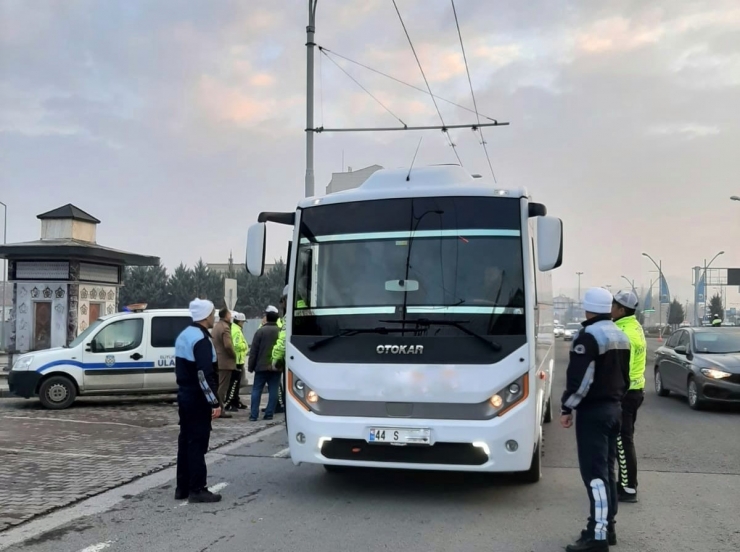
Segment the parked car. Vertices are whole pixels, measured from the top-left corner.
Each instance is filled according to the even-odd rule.
[[[579,323],[570,323],[565,326],[563,337],[565,341],[570,341],[574,340],[583,326]]]
[[[563,337],[564,333],[564,327],[561,325],[556,325],[554,328],[554,335],[556,338],[559,337]]]
[[[682,328],[673,333],[666,343],[656,351],[655,369],[655,389],[658,396],[666,397],[672,392],[687,396],[689,405],[692,409],[699,410],[709,403],[740,403],[740,328],[704,327]]]

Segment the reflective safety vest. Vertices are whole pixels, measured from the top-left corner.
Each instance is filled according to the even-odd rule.
[[[231,331],[232,341],[236,355],[236,364],[241,365],[245,364],[248,351],[248,345],[243,333],[242,329],[238,324],[234,323],[231,326]]]
[[[645,375],[647,356],[647,347],[643,329],[635,316],[627,316],[614,322],[628,337],[630,344],[630,386],[629,390],[642,390],[645,386]]]
[[[721,326],[722,320],[718,318],[716,318],[712,320],[712,326]]]

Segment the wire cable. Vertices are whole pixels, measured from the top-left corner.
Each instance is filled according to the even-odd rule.
[[[327,58],[333,63],[354,82],[373,99],[390,114],[395,118],[405,127],[409,126],[394,113],[366,88],[355,78],[333,59],[325,54]]]
[[[428,95],[428,91],[383,72],[324,47],[318,46],[319,50],[326,54],[328,58],[330,55],[335,56],[377,74],[385,77],[398,83]],[[478,113],[474,110],[450,100],[437,95],[433,95],[434,98],[459,108],[475,114],[488,120],[494,122],[498,122],[497,120],[484,114]]]
[[[428,80],[425,74],[419,58],[397,5],[396,0],[392,0],[395,9],[411,49],[426,85],[428,92],[431,97],[439,117],[444,128],[445,123],[434,95],[431,90]],[[462,162],[458,153],[456,147],[451,138],[447,129],[443,130],[447,138],[450,146],[451,146],[460,165],[463,166]]]
[[[474,108],[477,117],[477,121],[480,125],[480,117],[478,113],[477,103],[476,101],[469,68],[458,18],[454,0],[451,0],[452,7],[456,26],[467,75]],[[480,135],[481,141],[488,163],[494,182],[497,183],[492,164],[483,134],[482,128],[479,125],[478,130]]]

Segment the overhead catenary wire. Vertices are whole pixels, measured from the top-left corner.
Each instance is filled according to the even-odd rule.
[[[401,14],[397,5],[396,0],[392,0],[396,12],[416,61],[421,73],[429,94],[431,97],[443,127],[446,127],[443,131],[448,140],[449,144],[452,148],[461,167],[463,164],[457,151],[456,146],[452,140],[448,131],[434,95],[431,90],[428,80],[425,74],[421,63],[414,46]]]
[[[395,118],[405,127],[407,126],[405,122],[401,119],[386,106],[354,77],[340,65],[334,60],[328,56],[326,56],[327,58],[352,80],[356,84],[382,107],[391,115]]]
[[[454,0],[451,0],[451,3],[458,35],[462,53],[465,66],[475,113],[477,117],[477,121],[480,126],[480,117],[477,106],[468,63],[460,27]],[[483,147],[494,182],[497,183],[492,164],[483,133],[482,128],[478,125],[478,131],[481,139],[481,143]]]
[[[428,95],[429,91],[409,83],[391,75],[378,70],[372,67],[347,57],[334,51],[322,46],[318,46],[320,52],[328,57],[333,56],[337,57],[370,71],[394,81],[398,83]],[[484,118],[493,122],[497,122],[497,119],[490,117],[475,110],[435,94],[432,94],[434,98]]]

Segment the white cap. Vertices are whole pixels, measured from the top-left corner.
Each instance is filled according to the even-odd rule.
[[[289,286],[287,285],[283,288],[282,297],[287,297],[288,295],[289,290]]]
[[[613,298],[612,294],[606,288],[595,287],[587,290],[584,296],[583,303],[583,309],[587,312],[595,314],[607,314],[611,313]]]
[[[637,297],[634,292],[630,291],[618,291],[614,296],[614,301],[624,307],[634,310],[638,307],[639,301]]]
[[[246,317],[244,313],[239,312],[235,312],[234,315],[234,320],[237,321],[246,321]]]
[[[205,320],[213,313],[215,309],[214,305],[211,301],[203,299],[197,299],[197,298],[189,303],[189,311],[194,322],[199,322]]]
[[[278,309],[274,306],[270,305],[265,309],[265,313],[271,313],[269,312],[275,313],[279,313]]]

